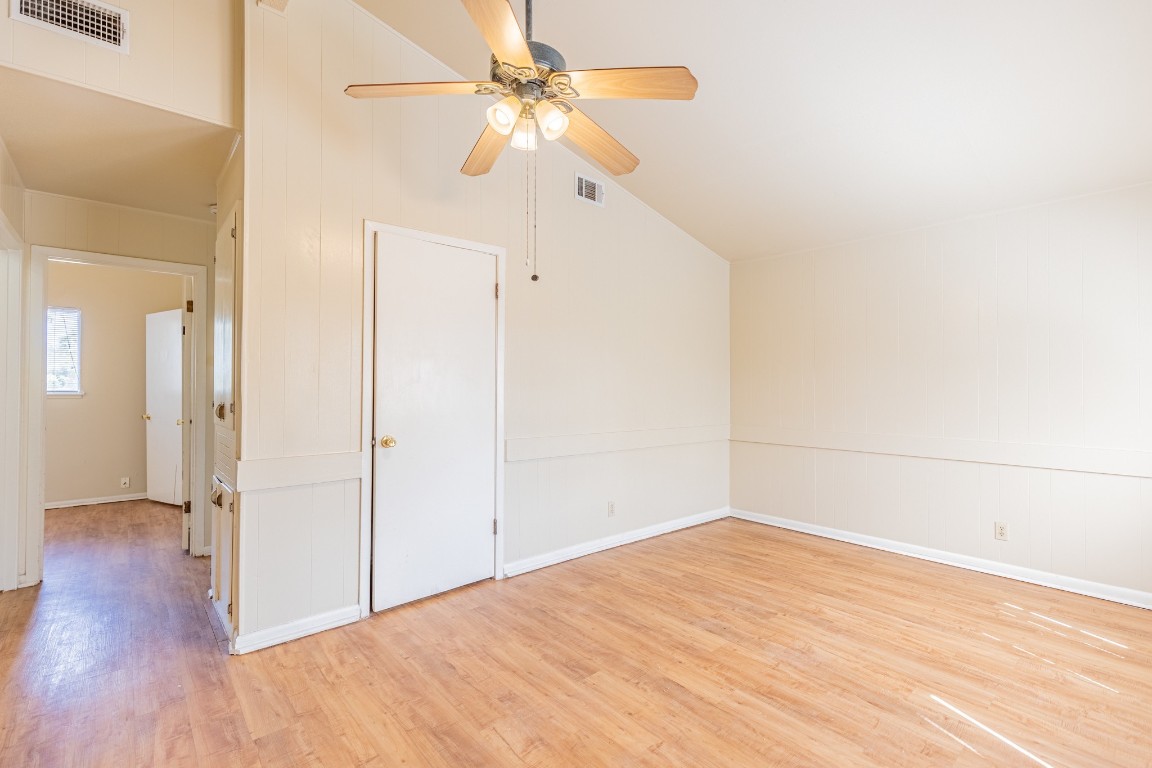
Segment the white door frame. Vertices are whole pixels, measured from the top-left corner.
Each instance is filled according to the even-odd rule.
[[[504,286],[506,250],[501,247],[365,220],[363,255],[364,269],[362,388],[362,445],[367,447],[362,453],[361,477],[360,572],[359,600],[362,618],[371,615],[370,593],[371,589],[374,436],[373,431],[373,408],[375,353],[375,279],[377,256],[377,232],[479,252],[497,257],[497,283]],[[504,578],[504,445],[505,439],[504,406],[505,306],[503,290],[497,303],[496,364],[495,494],[494,511],[497,527],[494,544],[494,577],[498,580]]]
[[[22,248],[5,246],[15,241],[6,238],[4,216],[0,212],[0,263],[0,270],[8,270],[6,292],[0,290],[0,326],[5,328],[6,334],[0,338],[0,355],[4,355],[4,380],[0,382],[0,408],[8,428],[0,445],[0,487],[5,489],[0,496],[0,592],[21,586],[19,575],[22,547],[20,536],[23,515],[22,498],[22,474],[24,430],[26,425],[21,406],[23,390],[23,301],[24,256]]]
[[[175,274],[192,278],[195,310],[192,315],[192,363],[189,379],[192,388],[191,475],[193,482],[191,488],[193,555],[209,554],[203,546],[208,484],[204,455],[209,415],[204,393],[208,392],[207,371],[207,270],[205,266],[34,245],[31,249],[28,302],[25,313],[27,335],[25,353],[27,404],[26,422],[27,426],[26,567],[19,585],[26,586],[41,582],[43,574],[45,456],[43,434],[46,397],[43,380],[45,367],[45,347],[43,315],[45,310],[44,277],[47,262],[51,260]]]

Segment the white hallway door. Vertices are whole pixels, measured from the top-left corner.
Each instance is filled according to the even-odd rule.
[[[495,550],[498,308],[495,293],[498,265],[496,255],[382,231],[377,236],[374,392],[372,609],[378,611],[495,576]]]
[[[183,500],[182,442],[183,428],[182,403],[183,367],[183,311],[178,309],[146,315],[146,398],[147,498],[169,504],[181,504]]]

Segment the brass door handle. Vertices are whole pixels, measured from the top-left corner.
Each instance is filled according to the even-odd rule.
[[[222,403],[216,406],[216,417],[220,420],[224,420],[226,411],[226,407],[224,403]]]
[[[181,418],[176,420],[176,425],[179,426],[183,426],[185,420]]]
[[[391,436],[385,436],[380,439],[380,446],[384,448],[392,448],[396,446],[397,442],[395,438]]]
[[[149,413],[145,413],[142,415],[142,419],[146,421],[150,421],[152,417]]]

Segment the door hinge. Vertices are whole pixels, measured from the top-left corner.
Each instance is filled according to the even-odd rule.
[[[194,305],[193,300],[187,300],[186,305],[186,313],[193,313],[193,307]]]
[[[493,519],[492,527],[492,531],[493,535],[496,535],[498,531],[498,523],[497,519]]]
[[[234,511],[234,502],[230,502],[229,507],[229,513],[233,513]]]
[[[230,602],[227,607],[227,614],[230,618],[232,615],[232,603]]]
[[[191,501],[183,501],[183,513],[187,514],[191,514]]]
[[[495,298],[498,299],[500,298],[500,284],[496,282],[495,289]]]
[[[186,326],[182,326],[182,336],[185,336],[186,334]]]
[[[233,239],[236,239],[237,235],[237,230],[236,226],[232,226],[230,234]]]
[[[232,403],[229,406],[229,412],[233,414],[235,413],[235,405],[236,404]]]

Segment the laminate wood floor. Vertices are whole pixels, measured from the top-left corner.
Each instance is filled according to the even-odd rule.
[[[724,520],[580,559],[503,582],[483,583],[372,617],[363,622],[241,657],[228,657],[206,600],[208,563],[179,553],[177,511],[145,501],[48,512],[45,584],[0,596],[0,765],[398,766],[1152,766],[1152,612],[748,523]]]

